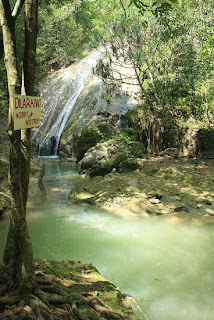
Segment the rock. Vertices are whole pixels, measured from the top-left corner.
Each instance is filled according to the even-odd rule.
[[[71,192],[69,196],[69,199],[71,203],[78,204],[82,204],[95,205],[94,195],[88,192],[89,191],[85,191],[83,192]]]
[[[176,158],[178,157],[179,153],[178,154],[178,149],[176,148],[168,148],[166,149],[158,154],[160,155],[158,156],[170,156]]]
[[[211,206],[212,204],[213,203],[209,200],[207,200],[203,202],[206,203],[204,204]]]
[[[150,197],[149,202],[153,204],[157,204],[160,203],[160,200],[155,198],[151,198]]]
[[[115,167],[113,162],[110,161],[113,156],[117,151],[117,147],[113,145],[110,143],[102,143],[97,145],[97,147],[92,148],[88,150],[85,154],[83,159],[78,163],[78,168],[80,173],[86,172],[87,171],[91,173],[93,175],[105,175],[106,173],[110,173]]]
[[[200,203],[198,204],[197,204],[196,208],[199,209],[201,209],[203,207],[201,203]]]
[[[77,162],[77,158],[76,157],[72,157],[70,158],[66,158],[66,161],[71,162],[77,163],[75,162]]]
[[[32,313],[32,308],[31,307],[27,305],[28,306],[25,306],[23,310],[28,314]]]
[[[176,207],[174,210],[174,212],[183,212],[181,211],[188,212],[189,211],[187,207],[183,206],[178,206],[180,207]]]
[[[160,194],[150,192],[148,195],[148,198],[152,199],[153,198],[154,199],[159,199],[160,200],[164,197]]]
[[[170,169],[171,173],[172,174],[174,175],[177,174],[177,169],[173,168]]]
[[[85,173],[91,176],[103,176],[109,173],[114,172],[127,172],[136,170],[139,166],[135,157],[134,152],[142,145],[139,143],[133,143],[133,145],[129,145],[125,140],[121,141],[118,146],[118,139],[110,139],[110,140],[98,144],[86,152],[82,160],[78,164],[78,169],[80,174]]]

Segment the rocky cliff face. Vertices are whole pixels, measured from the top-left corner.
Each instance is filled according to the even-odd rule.
[[[68,154],[70,153],[67,147],[70,134],[77,134],[81,128],[85,127],[92,117],[98,114],[101,109],[104,113],[106,109],[111,115],[117,115],[118,119],[123,115],[131,108],[135,108],[140,102],[140,92],[138,87],[128,83],[117,84],[109,81],[104,83],[101,79],[94,75],[93,71],[99,61],[103,59],[104,48],[99,50],[94,50],[85,58],[73,64],[67,68],[62,69],[49,75],[42,83],[40,87],[41,96],[43,97],[43,117],[41,126],[35,133],[33,138],[36,142],[39,155],[57,155],[60,150]],[[129,66],[129,72],[119,65],[118,70],[124,83],[128,73],[131,78],[134,72]]]
[[[106,168],[102,172],[116,168],[123,171],[127,169],[118,164],[118,157],[114,155],[109,150],[121,147],[126,155],[122,155],[122,161],[126,161],[129,168],[137,166],[131,162],[144,154],[159,154],[166,149],[176,148],[177,155],[186,155],[201,153],[212,154],[210,143],[206,142],[206,132],[202,131],[198,133],[198,129],[183,128],[176,123],[174,119],[163,119],[143,107],[140,88],[136,84],[135,74],[131,66],[119,63],[115,66],[114,77],[122,81],[102,80],[92,72],[99,61],[103,60],[103,55],[102,51],[94,51],[85,58],[65,69],[60,70],[47,78],[42,85],[42,94],[44,98],[44,115],[42,125],[34,135],[40,155],[59,155],[63,157],[72,158],[80,163],[79,168],[82,173],[88,165],[87,159],[94,159],[95,172],[100,172],[98,163]],[[213,133],[212,128],[209,132],[209,141],[212,141]],[[135,150],[131,146],[135,145]],[[105,155],[106,151],[109,156]]]
[[[81,139],[81,128],[89,127],[94,123],[100,123],[99,126],[106,125],[110,127],[121,127],[125,125],[125,116],[128,111],[137,108],[141,102],[139,87],[131,85],[114,82],[104,82],[93,74],[92,76],[79,97],[70,116],[65,130],[61,138],[60,147],[60,155],[69,157],[73,156],[77,157],[75,149],[75,141]],[[91,140],[93,147],[93,137],[92,135]]]

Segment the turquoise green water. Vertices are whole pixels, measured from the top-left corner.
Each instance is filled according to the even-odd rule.
[[[43,209],[38,209],[28,212],[29,228],[33,243],[35,257],[56,260],[68,259],[92,262],[104,276],[113,282],[122,292],[126,293],[134,298],[133,306],[141,319],[156,320],[214,320],[214,232],[213,225],[204,225],[201,220],[181,219],[177,217],[159,217],[127,219],[113,216],[101,210],[88,209],[69,205],[67,198],[72,186],[72,180],[77,177],[76,169],[72,164],[55,160],[46,161],[46,174],[44,182],[48,195],[48,202]],[[0,223],[1,240],[0,245],[0,255],[2,253],[6,238],[7,224],[6,220]]]

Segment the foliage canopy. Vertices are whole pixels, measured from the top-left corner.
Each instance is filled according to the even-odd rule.
[[[39,5],[39,31],[37,55],[37,84],[50,69],[56,69],[70,64],[77,59],[84,57],[90,49],[104,43],[111,46],[107,53],[109,60],[98,67],[97,73],[106,79],[111,77],[112,60],[128,63],[134,67],[136,72],[136,79],[141,88],[143,100],[143,108],[150,111],[164,114],[168,117],[179,117],[186,118],[192,116],[204,121],[208,124],[212,123],[214,110],[213,104],[214,44],[213,28],[214,22],[214,6],[212,0],[157,0],[75,0],[71,1],[65,0],[56,0],[52,1],[40,0]],[[1,105],[5,105],[7,99],[4,68],[2,58],[0,62],[1,75],[0,87]],[[17,37],[22,39],[24,27],[20,21],[24,20],[20,16],[16,22]],[[23,49],[19,44],[17,48],[19,60],[22,61]]]

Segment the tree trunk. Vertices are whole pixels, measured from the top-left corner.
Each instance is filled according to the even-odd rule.
[[[27,200],[30,165],[30,155],[31,149],[30,134],[30,130],[26,130],[23,141],[20,130],[16,131],[13,130],[13,121],[11,116],[12,112],[10,105],[9,120],[10,156],[10,185],[12,209],[10,224],[6,245],[3,258],[3,263],[0,281],[6,285],[6,291],[16,290],[23,295],[31,292],[34,284],[34,273],[33,251],[32,246],[28,232],[26,217],[26,206]],[[0,0],[0,20],[2,27],[5,61],[7,72],[9,96],[21,93],[21,86],[19,81],[16,54],[16,46],[14,18],[12,15],[9,0]],[[34,72],[30,79],[28,75],[34,67],[35,59],[37,28],[37,12],[38,0],[30,0],[26,2],[25,10],[26,32],[26,38],[24,71],[28,84],[26,81],[27,93],[32,95],[33,88]]]
[[[25,46],[23,67],[24,79],[24,85],[25,91],[27,95],[33,95],[34,77],[35,73],[36,55],[36,49],[37,35],[38,31],[37,28],[38,6],[38,0],[26,0],[25,7]],[[27,201],[28,189],[30,170],[31,144],[31,129],[26,129],[28,130],[23,130],[22,135],[23,139],[23,143],[25,147],[26,153],[22,160],[24,169],[22,173],[22,184],[24,188],[23,195],[24,205],[26,206]]]
[[[12,16],[13,16],[15,20],[22,7],[25,1],[26,0],[17,0],[14,7],[12,14]],[[1,32],[0,33],[0,61],[3,58],[4,54],[3,36]]]
[[[0,61],[3,57],[3,39],[0,33]]]

